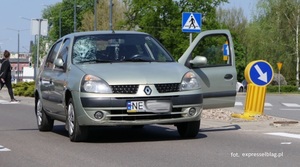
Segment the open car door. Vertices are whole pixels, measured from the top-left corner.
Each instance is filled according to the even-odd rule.
[[[228,30],[211,30],[202,32],[197,36],[191,44],[178,61],[196,72],[200,76],[201,80],[201,87],[203,91],[203,95],[204,99],[203,104],[205,109],[215,108],[234,107],[236,92],[237,74],[235,64],[235,56],[231,34]]]

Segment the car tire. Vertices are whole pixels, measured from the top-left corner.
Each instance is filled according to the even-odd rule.
[[[39,97],[38,100],[36,102],[35,106],[35,110],[37,122],[38,127],[39,131],[51,131],[53,128],[54,120],[52,119],[48,116],[43,108],[42,102],[41,101]]]
[[[74,99],[70,98],[68,104],[66,113],[67,115],[66,125],[67,127],[70,140],[70,141],[75,142],[79,142],[84,141],[87,139],[88,135],[88,127],[82,126],[81,127],[78,123],[76,114],[73,100]]]
[[[241,86],[239,89],[239,92],[243,92],[243,88]]]
[[[198,134],[200,126],[200,120],[198,121],[188,122],[180,123],[176,125],[177,127],[178,132],[182,138],[195,138]]]

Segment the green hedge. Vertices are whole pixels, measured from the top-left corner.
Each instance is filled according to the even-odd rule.
[[[286,85],[282,85],[281,87],[280,85],[280,92],[284,92],[288,93],[293,92],[299,92],[297,86]],[[267,92],[278,92],[279,90],[278,85],[274,86],[273,85],[269,85],[268,87],[267,85]]]
[[[12,86],[14,91],[14,95],[19,96],[34,97],[35,83],[34,81],[30,82],[18,82],[17,84],[13,84]]]

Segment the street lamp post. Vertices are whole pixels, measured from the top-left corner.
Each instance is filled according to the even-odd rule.
[[[20,40],[20,31],[24,31],[29,29],[25,29],[19,30],[21,29],[6,28],[9,30],[16,31],[18,34],[17,33],[18,37],[18,49],[17,53],[18,51],[17,55],[18,53],[17,62],[17,82],[21,81],[20,80],[19,73],[20,73],[19,66],[19,54]]]
[[[60,7],[59,20],[59,38],[61,38],[61,9]]]
[[[98,0],[94,0],[94,31],[97,31],[97,8]]]
[[[77,15],[76,17],[77,10],[76,12],[77,5],[76,4],[76,0],[74,0],[74,32],[76,32],[76,28],[77,24],[76,26],[77,22],[76,24],[76,19]]]
[[[112,18],[113,8],[113,4],[112,0],[110,0],[110,9],[109,22],[109,27],[111,31],[112,29]]]

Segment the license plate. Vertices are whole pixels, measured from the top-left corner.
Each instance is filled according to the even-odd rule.
[[[130,113],[141,112],[145,112],[146,110],[145,106],[145,102],[143,101],[128,101],[127,104],[127,112]]]
[[[143,112],[160,113],[166,113],[171,111],[171,105],[170,101],[166,100],[150,100],[148,101],[127,101],[127,112],[130,113]]]

